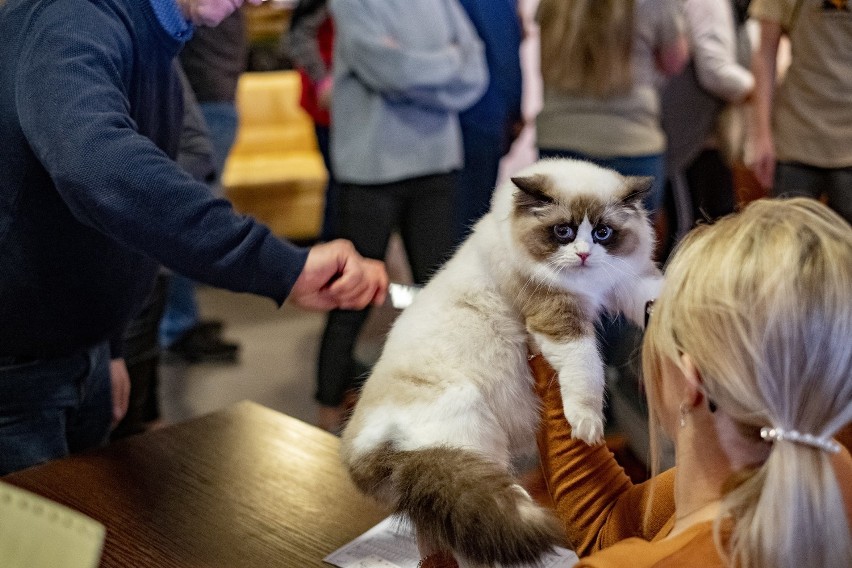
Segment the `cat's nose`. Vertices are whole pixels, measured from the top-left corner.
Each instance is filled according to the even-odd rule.
[[[585,264],[586,259],[590,256],[590,252],[576,252],[576,254],[581,260],[581,264]]]

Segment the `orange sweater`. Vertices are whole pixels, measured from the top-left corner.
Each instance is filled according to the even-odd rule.
[[[540,355],[533,358],[530,364],[536,379],[536,388],[543,402],[542,423],[538,438],[544,476],[555,505],[557,517],[562,521],[569,547],[573,548],[580,558],[577,568],[680,568],[691,565],[712,568],[725,566],[713,541],[713,522],[699,523],[670,539],[666,539],[674,524],[674,468],[642,484],[634,485],[605,445],[591,446],[571,438],[571,429],[563,415],[561,394],[553,370]],[[846,504],[847,517],[852,525],[852,457],[845,447],[833,460]],[[448,553],[437,553],[424,560],[420,568],[458,568],[455,560]],[[852,424],[837,437],[843,442],[852,441]]]
[[[536,378],[536,386],[543,403],[543,424],[538,437],[543,473],[556,506],[557,516],[563,523],[569,544],[581,558],[578,567],[613,568],[620,567],[641,568],[648,567],[661,568],[691,566],[713,567],[725,565],[713,542],[712,522],[699,523],[671,539],[666,539],[674,524],[674,470],[669,470],[649,481],[638,485],[633,484],[605,445],[591,447],[581,441],[571,440],[571,429],[563,415],[561,395],[553,371],[540,355],[530,362]],[[846,503],[847,517],[852,521],[852,458],[844,447],[834,461]]]

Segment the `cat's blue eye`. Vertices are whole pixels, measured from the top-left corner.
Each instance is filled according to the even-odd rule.
[[[576,236],[576,230],[569,224],[558,224],[553,226],[553,233],[557,240],[562,244],[566,244],[572,242]]]
[[[605,244],[611,240],[614,234],[614,230],[610,227],[606,225],[599,225],[594,228],[592,235],[594,241],[600,244]]]

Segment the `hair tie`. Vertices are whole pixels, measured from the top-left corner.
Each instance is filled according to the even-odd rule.
[[[831,453],[838,453],[841,449],[838,443],[830,439],[809,434],[802,434],[795,430],[785,430],[781,428],[771,427],[763,427],[760,432],[761,438],[767,441],[787,441],[812,447]]]

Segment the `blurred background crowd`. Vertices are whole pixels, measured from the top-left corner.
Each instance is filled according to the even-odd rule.
[[[565,156],[589,160],[631,175],[654,175],[654,190],[647,200],[658,238],[657,260],[663,264],[677,241],[697,223],[711,222],[759,197],[796,194],[823,200],[850,221],[852,214],[852,19],[847,0],[270,0],[258,6],[244,6],[216,28],[198,29],[178,59],[186,80],[187,114],[181,156],[187,169],[243,212],[255,216],[281,235],[304,244],[347,237],[364,256],[386,259],[393,279],[422,285],[487,210],[494,185],[539,157]],[[255,299],[197,286],[178,274],[165,274],[135,336],[139,380],[124,435],[197,414],[246,396],[337,432],[396,312],[393,307],[312,315],[289,307],[272,316],[254,307]],[[610,430],[624,435],[633,454],[647,455],[644,409],[635,373],[636,342],[618,340],[607,351],[610,386]]]

